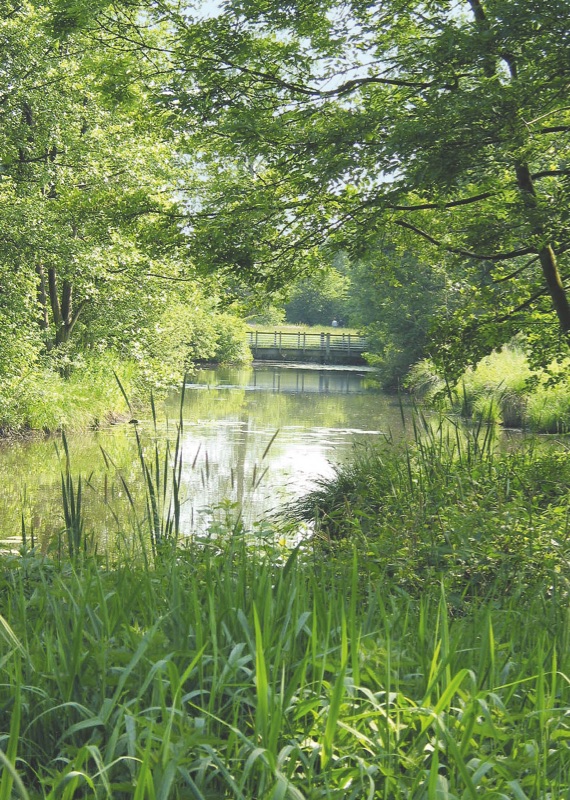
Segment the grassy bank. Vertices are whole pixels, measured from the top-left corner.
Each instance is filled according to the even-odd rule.
[[[533,372],[523,351],[515,346],[508,347],[485,358],[473,369],[468,369],[457,386],[452,389],[447,388],[428,362],[421,362],[412,369],[407,381],[407,386],[413,393],[429,402],[437,395],[437,406],[476,420],[482,418],[500,423],[507,427],[520,428],[540,433],[564,433],[570,430],[570,383],[564,373],[568,371],[568,363],[553,366],[550,373]]]
[[[305,503],[303,515],[317,518],[315,539],[292,551],[272,537],[252,539],[239,524],[221,526],[209,538],[181,543],[176,524],[177,444],[171,461],[146,456],[147,504],[124,521],[124,544],[101,559],[83,553],[79,512],[69,502],[78,485],[64,475],[67,529],[61,532],[64,546],[44,555],[30,551],[0,560],[0,643],[4,678],[0,686],[0,798],[127,798],[354,799],[518,798],[563,800],[570,784],[570,616],[568,612],[568,466],[562,453],[552,450],[499,453],[483,430],[464,439],[441,426],[404,448],[366,451]]]
[[[30,431],[51,432],[61,430],[76,431],[106,423],[115,418],[123,416],[129,411],[115,375],[119,377],[121,382],[136,403],[137,385],[140,380],[140,371],[134,362],[120,359],[107,352],[104,356],[90,357],[79,362],[67,378],[51,366],[34,365],[22,375],[16,384],[0,389],[0,430],[6,435]]]

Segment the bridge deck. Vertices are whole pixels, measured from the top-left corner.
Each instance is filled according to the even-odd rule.
[[[282,360],[310,358],[314,358],[325,363],[365,363],[362,354],[366,351],[368,344],[366,338],[354,334],[338,333],[339,334],[297,332],[293,333],[277,331],[272,332],[250,331],[248,335],[251,349],[255,358],[278,358]]]

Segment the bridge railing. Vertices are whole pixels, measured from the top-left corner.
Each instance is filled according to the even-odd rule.
[[[341,333],[336,334],[328,333],[285,332],[279,331],[267,332],[257,331],[248,331],[248,343],[253,350],[266,349],[309,351],[330,352],[330,351],[343,352],[349,355],[358,355],[367,350],[368,344],[366,338],[355,334]]]

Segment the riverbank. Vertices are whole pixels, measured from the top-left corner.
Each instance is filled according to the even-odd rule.
[[[561,454],[496,455],[486,439],[472,441],[460,452],[436,443],[377,451],[376,469],[370,473],[373,502],[359,509],[348,496],[334,536],[322,521],[315,540],[293,549],[286,547],[287,528],[266,528],[255,540],[240,524],[218,525],[214,534],[182,543],[177,537],[176,504],[166,504],[155,519],[141,508],[122,520],[125,535],[116,549],[96,557],[83,551],[78,517],[69,517],[68,532],[47,555],[25,549],[19,557],[0,557],[4,681],[0,687],[0,733],[4,739],[0,796],[135,798],[335,798],[524,797],[530,800],[565,797],[570,780],[570,680],[570,619],[568,615],[567,468]],[[146,455],[157,499],[164,496],[152,454]],[[175,462],[159,475],[177,475]]]
[[[4,438],[14,438],[52,433],[63,430],[73,432],[130,419],[130,412],[120,386],[119,381],[135,406],[142,403],[142,391],[140,370],[134,362],[120,359],[108,353],[103,356],[81,359],[66,378],[50,366],[34,365],[20,377],[16,385],[0,388],[0,435]]]
[[[449,411],[467,418],[501,424],[507,428],[517,428],[536,433],[557,434],[570,432],[570,382],[567,377],[569,364],[568,360],[552,364],[548,370],[533,371],[523,350],[514,344],[485,358],[474,368],[469,368],[455,387],[448,387],[429,361],[423,361],[413,367],[406,381],[406,386],[409,391],[428,405],[435,406],[441,411]]]

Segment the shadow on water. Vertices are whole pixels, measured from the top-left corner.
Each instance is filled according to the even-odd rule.
[[[219,514],[238,514],[243,508],[243,522],[248,525],[310,489],[315,479],[332,474],[332,465],[347,457],[354,442],[401,434],[402,422],[398,398],[384,394],[372,385],[369,372],[359,368],[348,369],[264,364],[245,368],[220,367],[198,371],[187,384],[183,408],[184,427],[182,441],[182,486],[181,529],[189,534],[207,528]],[[73,472],[83,476],[86,523],[102,547],[121,533],[119,526],[132,514],[125,491],[125,483],[135,499],[144,495],[144,485],[132,426],[120,425],[68,438]],[[52,439],[28,442],[4,443],[0,448],[0,504],[3,510],[0,526],[1,539],[19,537],[22,515],[28,531],[32,530],[43,548],[62,529],[61,488],[61,463]],[[150,453],[154,447],[155,435],[164,442],[175,437],[180,395],[174,392],[167,400],[155,431],[150,420],[142,418],[139,425],[142,446]],[[108,455],[106,467],[101,451]]]

